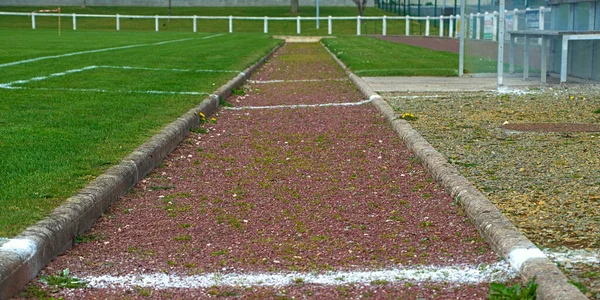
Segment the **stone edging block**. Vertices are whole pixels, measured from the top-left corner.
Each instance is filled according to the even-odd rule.
[[[202,101],[197,107],[193,108],[167,126],[122,160],[120,164],[113,166],[53,211],[48,217],[29,227],[13,239],[0,239],[0,300],[10,298],[35,277],[42,268],[57,256],[72,247],[74,239],[91,227],[94,223],[109,206],[159,164],[167,155],[173,151],[188,134],[191,128],[199,126],[199,112],[209,116],[216,112],[221,98],[227,98],[234,89],[244,84],[248,77],[260,67],[283,43],[283,41],[265,56]]]
[[[462,205],[471,221],[476,227],[480,234],[491,246],[493,250],[507,260],[510,264],[519,274],[523,282],[527,282],[535,277],[538,285],[537,294],[537,299],[551,300],[566,299],[589,299],[573,285],[569,283],[567,278],[554,263],[553,263],[502,214],[495,205],[472,184],[436,150],[406,121],[397,117],[391,106],[385,101],[361,78],[352,73],[328,48],[324,46],[337,63],[345,70],[351,80],[362,93],[371,100],[373,104],[387,120],[404,143],[418,158],[432,176],[454,199]]]

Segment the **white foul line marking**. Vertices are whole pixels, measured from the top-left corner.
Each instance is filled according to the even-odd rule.
[[[365,100],[358,102],[333,103],[309,104],[284,105],[264,106],[253,106],[231,107],[223,107],[223,109],[228,110],[237,110],[260,109],[271,109],[292,108],[290,109],[299,108],[307,108],[324,107],[347,106],[359,106],[373,101],[369,99],[370,100]]]
[[[255,84],[260,84],[279,83],[290,83],[311,82],[318,82],[339,81],[346,81],[349,79],[345,78],[339,78],[337,79],[312,79],[292,80],[248,80],[248,83]]]
[[[427,266],[412,268],[398,268],[382,270],[364,271],[343,271],[320,273],[301,273],[297,272],[283,273],[260,273],[238,274],[207,273],[203,275],[185,276],[161,273],[149,274],[133,274],[122,276],[112,276],[108,275],[96,276],[87,276],[80,278],[88,283],[89,287],[96,288],[130,287],[134,286],[160,289],[175,288],[206,288],[216,286],[282,286],[291,285],[299,283],[325,285],[368,284],[374,281],[385,281],[390,283],[407,281],[414,282],[427,282],[475,284],[486,282],[504,282],[516,277],[515,273],[506,262],[502,261],[491,265],[438,267],[434,266]]]
[[[520,272],[522,265],[529,260],[539,258],[546,258],[543,252],[537,247],[531,248],[518,248],[511,250],[508,255],[508,259],[510,264],[515,270]]]
[[[138,47],[147,46],[162,45],[170,43],[180,42],[193,40],[198,38],[186,38],[184,39],[172,40],[160,42],[153,43],[137,44],[117,47],[113,47],[93,50],[82,51],[76,52],[57,55],[46,56],[29,59],[13,62],[8,63],[0,64],[0,68],[34,62],[49,59],[60,58],[86,54],[103,52],[117,50],[128,49]],[[224,34],[217,34],[215,35],[207,36],[199,39],[206,39],[223,35]]]

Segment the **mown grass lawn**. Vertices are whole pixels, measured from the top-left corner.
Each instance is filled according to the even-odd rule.
[[[59,40],[52,30],[0,29],[0,39],[7,42],[0,43],[0,160],[0,237],[11,237],[45,216],[53,209],[108,168],[115,164],[167,124],[191,108],[197,105],[211,92],[266,54],[279,42],[261,34],[230,34],[224,35],[181,33],[163,33],[64,32]],[[57,55],[93,50],[128,46],[132,47],[66,56]],[[13,66],[9,63],[29,60]]]

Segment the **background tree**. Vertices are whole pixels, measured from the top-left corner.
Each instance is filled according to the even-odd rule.
[[[367,0],[354,0],[352,1],[356,4],[358,11],[358,12],[360,16],[363,16],[364,10],[366,8]]]
[[[299,0],[291,0],[291,6],[290,13],[293,14],[298,14],[299,12]]]

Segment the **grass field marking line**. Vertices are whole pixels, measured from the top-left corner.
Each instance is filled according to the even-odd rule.
[[[550,249],[543,249],[544,254],[551,260],[554,262],[564,263],[568,262],[573,263],[596,264],[600,264],[600,249],[572,249],[564,251],[560,250],[559,251]]]
[[[40,81],[55,77],[65,76],[66,75],[85,71],[98,68],[97,66],[88,66],[83,68],[77,69],[68,70],[63,72],[54,73],[47,76],[39,76],[24,80],[18,80],[8,83],[4,84],[0,84],[0,88],[12,88],[12,85],[19,84],[25,84],[34,81]]]
[[[48,59],[60,58],[73,56],[85,54],[95,53],[133,48],[138,47],[146,46],[161,45],[165,44],[185,41],[197,39],[198,38],[184,38],[186,39],[181,39],[152,43],[137,44],[124,46],[114,47],[83,51],[76,52],[57,55],[46,56],[29,59],[13,62],[8,63],[0,64],[0,68],[28,63],[35,62]],[[219,35],[214,35],[208,37],[200,38],[203,39]]]
[[[237,110],[258,109],[270,109],[293,108],[291,109],[300,108],[313,108],[320,107],[353,106],[357,106],[365,104],[370,102],[373,100],[369,99],[358,102],[333,103],[313,104],[305,104],[285,105],[263,106],[253,106],[231,107],[223,107],[223,109],[230,110]]]
[[[279,83],[290,83],[311,82],[318,82],[339,81],[346,81],[349,79],[345,78],[338,78],[336,79],[311,79],[291,80],[248,80],[249,83],[256,84],[260,84]]]
[[[539,258],[547,258],[541,250],[536,247],[531,248],[516,248],[510,251],[508,255],[508,259],[510,264],[516,271],[520,271],[522,265],[529,260]]]
[[[100,68],[115,69],[136,70],[159,71],[185,72],[191,72],[204,73],[202,72],[211,73],[221,73],[219,72],[228,73],[242,73],[242,72],[235,70],[220,70],[198,69],[197,70],[191,69],[180,69],[176,68],[172,69],[156,68],[141,67],[127,66],[116,66],[103,65],[97,67]]]
[[[114,93],[131,94],[135,93],[144,94],[150,94],[173,95],[208,95],[211,93],[205,92],[193,92],[185,91],[181,92],[177,91],[163,91],[149,90],[145,91],[139,90],[116,90],[94,89],[89,89],[67,88],[34,88],[14,87],[10,87],[6,89],[25,89],[36,90],[57,91],[55,90],[61,91],[84,92],[110,93]]]
[[[202,275],[184,276],[163,273],[147,274],[132,274],[121,276],[104,275],[100,276],[82,276],[81,279],[87,281],[90,287],[94,288],[129,287],[137,286],[161,289],[174,288],[206,288],[214,286],[283,286],[296,284],[299,278],[306,284],[329,285],[345,285],[350,283],[361,284],[368,284],[377,280],[391,282],[443,282],[473,284],[495,281],[504,282],[516,277],[516,274],[505,260],[494,264],[448,266],[450,267],[426,266],[411,268],[407,266],[399,268],[376,270],[354,271],[333,271],[322,273],[301,273],[297,272],[281,273],[252,273],[244,274],[232,273],[228,274],[214,273],[206,273]]]
[[[16,254],[20,259],[24,260],[28,260],[36,254],[38,248],[34,240],[28,239],[22,239],[16,238],[18,239],[8,239],[8,242],[6,242],[0,246],[0,252],[11,252]]]
[[[390,100],[405,99],[410,99],[429,98],[439,98],[442,96],[438,95],[416,95],[414,96],[397,96],[385,97],[385,98]]]

